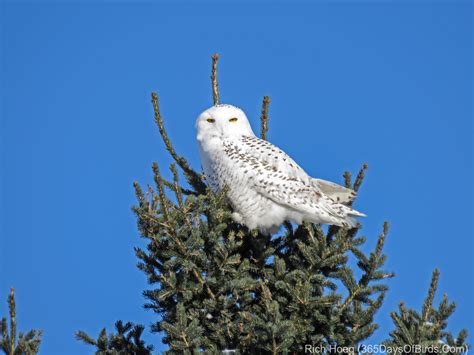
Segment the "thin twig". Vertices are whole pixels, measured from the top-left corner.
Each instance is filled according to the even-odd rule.
[[[201,286],[205,288],[206,291],[212,299],[215,299],[215,295],[214,294],[207,283],[206,283],[195,269],[192,270],[193,274],[197,279],[201,285]]]
[[[353,190],[357,192],[359,189],[361,185],[365,175],[365,173],[368,168],[368,163],[364,163],[363,167],[362,167],[357,176],[356,180],[354,184]]]
[[[219,103],[219,93],[217,75],[217,64],[219,57],[219,55],[220,54],[216,53],[212,55],[212,66],[211,77],[212,85],[213,101],[215,106],[220,104]]]
[[[167,149],[172,157],[181,168],[189,183],[198,193],[205,193],[206,187],[202,180],[201,176],[192,169],[184,158],[179,156],[178,155],[173,147],[165,130],[163,120],[160,113],[158,97],[157,93],[152,92],[152,102],[154,110],[155,121],[159,129],[160,134],[164,142]]]
[[[173,189],[175,193],[178,202],[179,210],[182,213],[184,221],[189,230],[192,230],[192,226],[190,221],[189,220],[186,210],[184,206],[182,189],[179,184],[179,177],[177,169],[175,165],[176,164],[170,164],[170,169],[173,175],[173,184],[174,188]]]
[[[440,272],[439,269],[435,269],[432,274],[432,278],[429,290],[428,295],[423,305],[422,314],[422,320],[423,324],[428,321],[434,297],[437,289]]]
[[[183,206],[183,201],[182,190],[179,184],[179,176],[175,164],[170,164],[170,169],[173,175],[173,189],[175,193],[178,203],[179,207],[182,208]]]
[[[352,188],[351,173],[349,171],[345,171],[343,175],[345,183],[345,187],[348,188]]]
[[[10,346],[12,355],[15,348],[16,332],[16,314],[15,293],[15,289],[11,288],[9,297],[8,298],[9,307],[10,315]]]
[[[262,105],[261,118],[261,137],[264,141],[265,140],[267,139],[268,127],[268,105],[269,107],[270,100],[269,96],[264,96]]]
[[[152,100],[154,111],[155,117],[155,121],[158,126],[159,130],[167,149],[175,161],[179,164],[186,164],[184,169],[188,169],[187,163],[183,162],[184,158],[178,156],[174,148],[171,143],[165,130],[162,118],[160,113],[158,97],[157,93],[153,92],[152,94]]]
[[[383,225],[383,231],[379,236],[375,252],[371,255],[370,260],[371,264],[368,271],[361,277],[356,288],[346,299],[342,305],[340,305],[339,310],[342,311],[350,304],[363,288],[367,287],[372,278],[372,275],[375,270],[377,262],[380,258],[385,241],[386,237],[388,233],[389,226],[386,220]]]
[[[163,184],[161,179],[161,175],[159,171],[158,164],[154,161],[152,167],[154,174],[154,179],[157,186],[159,200],[160,204],[160,208],[163,215],[166,223],[169,223],[170,219],[169,220],[168,207],[169,207],[168,202],[166,195],[164,191]]]
[[[139,201],[140,205],[141,204],[145,202],[144,195],[144,194],[140,186],[137,181],[134,181],[133,184],[135,191],[136,196]]]
[[[173,183],[165,179],[166,178],[161,177],[161,180],[163,184],[164,185],[170,189],[174,191],[175,187]],[[196,195],[196,192],[195,192],[191,190],[180,187],[180,192],[184,195]]]

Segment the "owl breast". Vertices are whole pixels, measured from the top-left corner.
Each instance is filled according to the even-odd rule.
[[[226,145],[221,142],[216,141],[214,142],[209,142],[205,145],[201,145],[201,160],[209,185],[213,191],[218,192],[227,187],[227,197],[234,211],[233,217],[236,222],[246,225],[249,229],[255,229],[257,228],[266,233],[274,233],[278,228],[288,217],[288,210],[262,195],[254,188],[254,183],[255,175],[248,173],[252,167],[250,163],[238,154],[229,153],[226,149]]]

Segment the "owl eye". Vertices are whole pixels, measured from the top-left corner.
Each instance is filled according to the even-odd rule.
[[[229,118],[229,122],[235,122],[239,119],[235,117],[230,119]]]
[[[216,120],[212,118],[208,118],[207,121],[208,122],[210,123],[214,123],[215,121]]]

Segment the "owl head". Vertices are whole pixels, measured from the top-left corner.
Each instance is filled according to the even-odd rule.
[[[217,137],[241,136],[246,135],[255,136],[245,113],[240,109],[234,106],[226,104],[220,104],[210,108],[201,113],[196,122],[197,138],[199,141]]]

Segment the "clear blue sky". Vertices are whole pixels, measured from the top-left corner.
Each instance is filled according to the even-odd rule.
[[[44,331],[43,354],[80,354],[92,351],[74,339],[74,331],[81,329],[95,335],[104,326],[111,328],[116,319],[130,320],[148,325],[156,316],[143,308],[142,290],[147,288],[145,277],[135,266],[133,247],[141,244],[130,207],[135,201],[131,182],[152,183],[151,164],[155,159],[165,166],[169,161],[153,122],[149,93],[157,89],[168,131],[179,153],[187,156],[194,167],[199,167],[194,128],[195,117],[212,103],[209,78],[211,53],[220,52],[221,100],[244,108],[256,129],[263,95],[271,95],[269,139],[292,155],[311,175],[340,182],[345,168],[355,173],[364,161],[370,165],[356,208],[367,213],[363,230],[372,249],[385,218],[392,223],[386,247],[387,269],[397,272],[384,306],[377,316],[381,326],[373,341],[384,339],[392,327],[389,314],[402,298],[408,305],[420,309],[434,267],[442,269],[437,303],[445,291],[459,306],[449,325],[455,332],[466,326],[473,333],[473,256],[472,35],[472,6],[470,2],[334,3],[259,5],[192,4],[62,3],[1,2],[1,99],[0,314],[6,314],[6,298],[10,285],[17,288],[18,318],[21,328],[41,327]],[[160,335],[145,336],[161,350]]]

